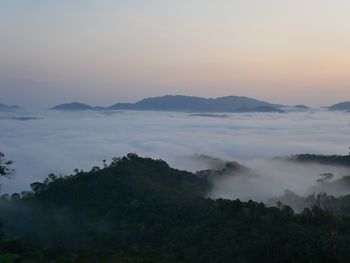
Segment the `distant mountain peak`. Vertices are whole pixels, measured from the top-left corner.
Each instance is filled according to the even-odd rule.
[[[345,101],[345,102],[338,103],[333,105],[327,108],[330,110],[333,111],[349,111],[350,109],[350,103],[349,101]]]
[[[79,110],[91,110],[95,108],[91,106],[83,103],[77,102],[76,101],[74,102],[57,105],[49,109],[54,110],[70,111]]]
[[[279,112],[278,108],[284,106],[282,105],[274,104],[242,96],[230,96],[215,98],[205,98],[193,96],[177,95],[167,95],[159,97],[152,97],[143,99],[135,103],[122,104],[118,103],[108,108],[109,109],[116,109],[121,110],[125,109],[142,110],[167,111],[176,111],[199,112],[241,112],[242,108],[246,109],[246,111],[260,111],[260,107],[263,112],[270,111]]]
[[[22,108],[16,105],[8,105],[0,103],[0,111],[16,111],[20,109]]]
[[[295,105],[294,108],[302,109],[306,109],[304,110],[309,109],[310,109],[308,106],[304,105]]]

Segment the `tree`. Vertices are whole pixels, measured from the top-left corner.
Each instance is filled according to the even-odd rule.
[[[318,175],[321,177],[315,181],[318,181],[316,182],[323,183],[328,182],[332,180],[334,178],[334,174],[332,173],[325,173]]]
[[[53,182],[57,180],[58,178],[55,174],[51,173],[48,175],[48,177],[51,183],[52,182]]]
[[[7,159],[3,153],[1,151],[0,154],[0,176],[2,176],[9,177],[13,175],[14,171],[10,166],[13,162]]]
[[[17,200],[21,198],[20,194],[16,193],[13,193],[11,196],[12,201],[13,200]]]
[[[34,193],[38,193],[42,191],[46,188],[46,185],[42,183],[38,182],[33,182],[35,183],[30,184],[30,187]]]
[[[101,170],[99,166],[94,166],[93,168],[92,166],[91,172],[94,173],[99,172]]]

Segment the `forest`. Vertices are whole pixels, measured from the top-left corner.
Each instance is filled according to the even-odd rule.
[[[211,188],[211,176],[219,176],[228,169],[246,169],[234,163],[229,164],[223,170],[193,173],[172,168],[164,161],[141,157],[132,153],[123,157],[115,158],[108,164],[104,161],[101,167],[95,166],[89,172],[76,169],[72,175],[62,176],[51,174],[42,182],[34,182],[30,185],[31,191],[1,195],[0,210],[0,218],[2,223],[0,240],[0,262],[177,262],[211,262],[215,263],[238,262],[350,262],[350,250],[348,246],[350,239],[350,197],[345,196],[340,199],[324,194],[315,194],[309,198],[309,205],[299,213],[294,212],[292,208],[282,202],[276,202],[276,206],[268,206],[260,202],[208,198],[206,194]],[[2,154],[0,160],[0,171],[2,176],[10,176],[13,172],[10,161]],[[326,201],[335,205],[325,206]]]

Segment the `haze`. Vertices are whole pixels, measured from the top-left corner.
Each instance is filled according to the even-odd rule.
[[[2,103],[17,104],[31,108],[41,108],[64,102],[76,100],[92,104],[109,105],[118,102],[136,101],[144,97],[168,94],[180,94],[213,97],[228,95],[244,95],[277,103],[319,106],[329,105],[350,97],[349,81],[350,71],[350,2],[345,0],[288,0],[284,1],[270,0],[221,0],[217,1],[203,0],[174,1],[152,0],[112,1],[108,0],[90,1],[35,1],[0,1],[0,87]]]
[[[32,114],[20,112],[0,114],[1,151],[5,152],[8,158],[15,161],[16,176],[10,180],[1,177],[2,192],[20,191],[28,188],[32,182],[43,180],[49,173],[62,174],[71,174],[75,168],[88,170],[94,165],[102,166],[102,160],[122,156],[130,152],[134,152],[142,156],[165,159],[173,167],[195,171],[209,168],[191,161],[194,154],[203,154],[227,160],[236,160],[264,175],[261,180],[269,178],[266,182],[271,187],[261,187],[262,191],[266,189],[273,194],[282,193],[284,189],[291,189],[300,193],[304,193],[305,188],[315,182],[320,171],[343,175],[335,171],[319,167],[301,167],[296,164],[292,167],[265,161],[273,157],[300,153],[333,154],[348,154],[348,141],[350,129],[348,113],[318,110],[318,111],[279,113],[228,113],[224,115],[194,116],[188,113],[127,111],[103,112],[57,112],[49,111]],[[232,197],[239,196],[246,187],[242,189],[228,188],[226,183],[224,191],[212,194],[216,196],[221,195],[227,197],[230,189]],[[254,186],[262,184],[254,180],[250,191],[244,195],[256,194]],[[14,116],[23,117],[37,117],[38,119],[13,118]],[[272,188],[271,178],[275,178]]]

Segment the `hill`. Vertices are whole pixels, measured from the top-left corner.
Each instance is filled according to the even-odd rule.
[[[350,109],[350,102],[340,102],[342,103],[335,104],[327,108],[330,110],[333,111],[349,111]]]
[[[307,110],[311,108],[305,105],[295,105],[294,108],[300,109],[303,110]]]
[[[307,163],[316,163],[328,165],[334,165],[341,166],[350,167],[350,155],[346,155],[342,156],[343,155],[327,155],[307,154],[297,154],[299,155],[294,155],[288,158],[289,161],[293,161]]]
[[[245,97],[231,96],[209,99],[198,97],[182,96],[178,95],[174,96],[169,95],[160,97],[147,98],[133,104],[116,104],[108,108],[111,109],[122,109],[145,110],[168,111],[192,111],[215,112],[236,112],[253,110],[254,111],[274,111],[281,105],[277,105],[262,101]]]
[[[89,172],[77,171],[75,175],[60,177],[52,174],[42,183],[36,182],[31,185],[33,191],[15,194],[1,202],[1,215],[7,240],[0,241],[0,261],[16,258],[17,262],[208,262],[220,263],[233,262],[321,262],[337,262],[342,259],[346,263],[350,258],[349,254],[345,248],[350,229],[339,224],[340,232],[333,224],[333,216],[315,206],[298,215],[294,214],[290,207],[266,207],[263,203],[234,201],[220,199],[216,200],[204,198],[211,185],[202,172],[198,175],[170,168],[165,161],[139,157],[133,153],[121,158],[114,158],[113,162],[103,168],[93,167]],[[220,177],[228,169],[246,169],[235,163],[229,163],[218,173]],[[205,171],[206,175],[215,176],[215,173]],[[16,237],[17,241],[10,238]]]
[[[5,104],[1,104],[0,102],[0,112],[5,112],[16,111],[22,109],[18,106],[16,105],[12,105],[10,106]]]
[[[50,108],[50,110],[60,110],[64,111],[81,110],[93,110],[93,107],[89,105],[83,103],[75,102],[71,102],[73,103],[68,103],[57,105],[53,107]]]
[[[73,111],[90,110],[94,110],[98,108],[82,103],[76,102],[71,102],[73,103],[68,103],[57,105],[49,109],[52,110],[69,111]]]

